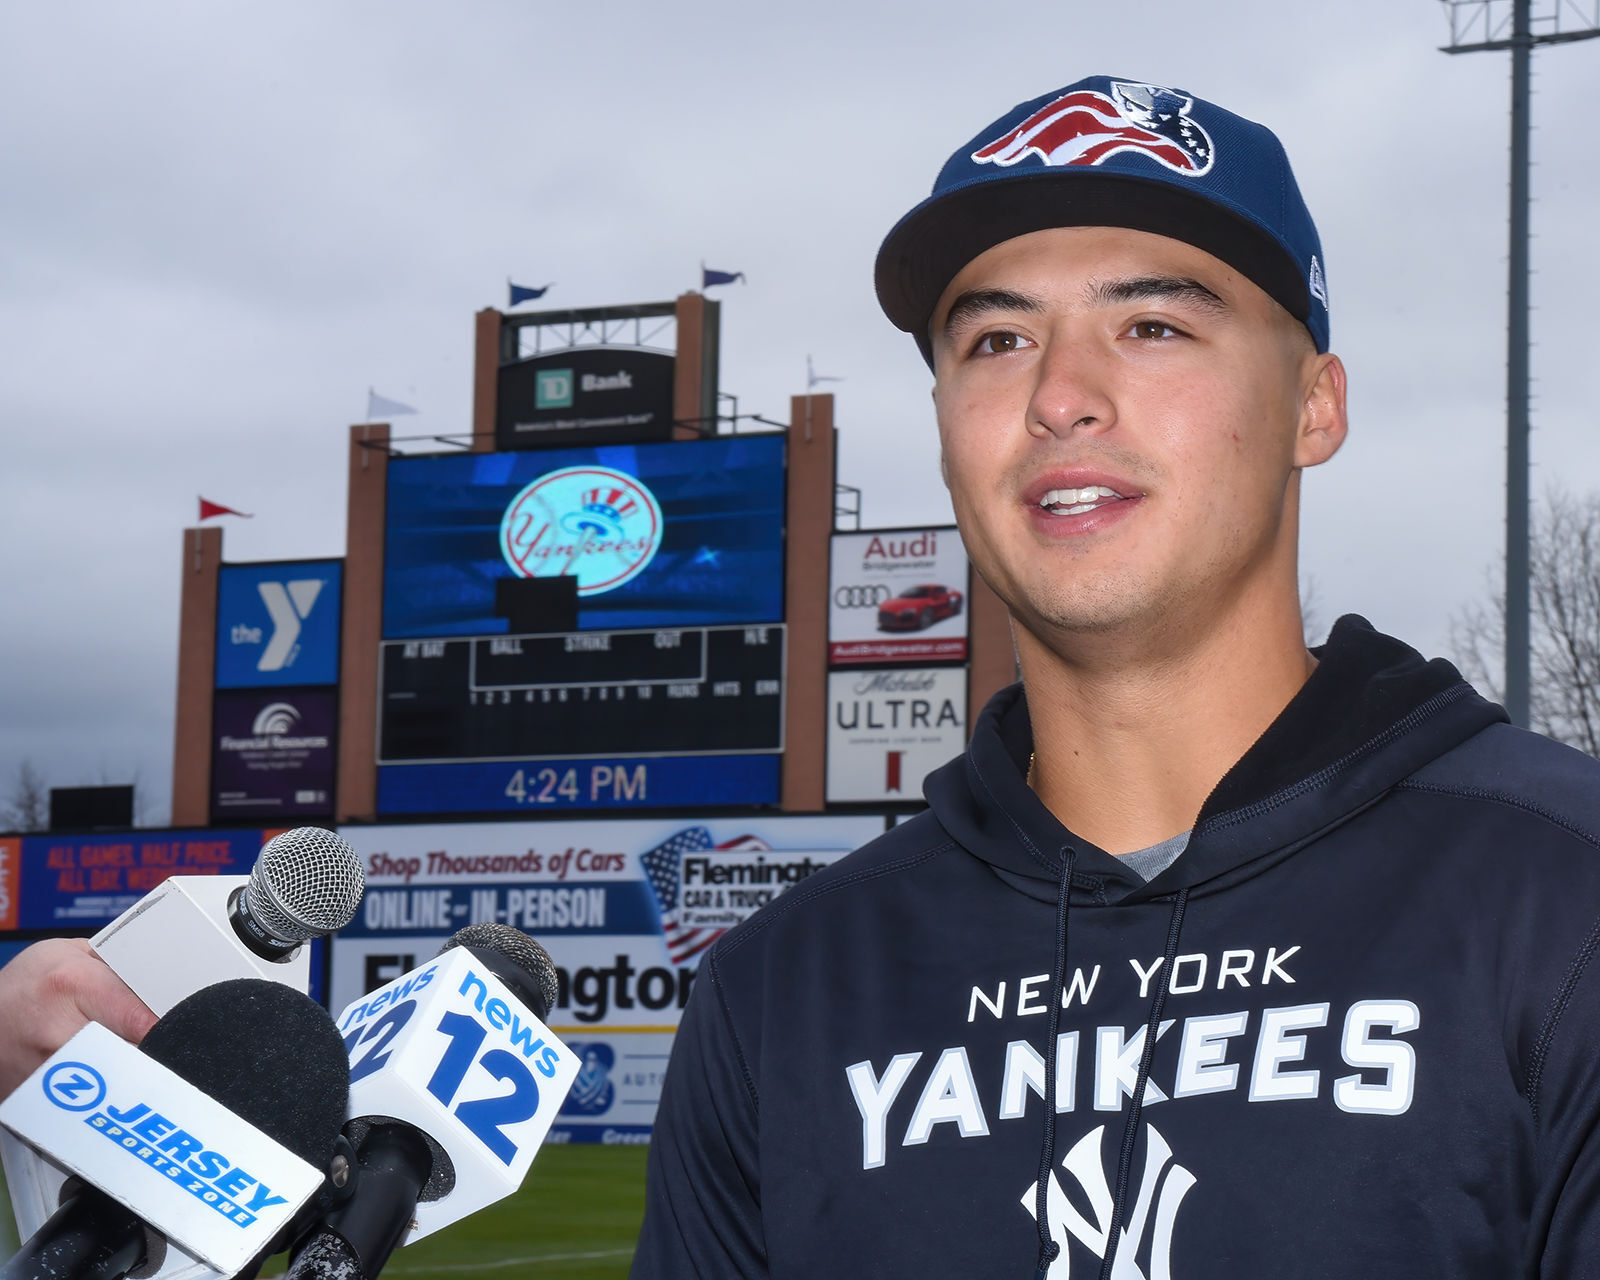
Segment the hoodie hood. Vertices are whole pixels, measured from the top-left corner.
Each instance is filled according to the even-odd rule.
[[[1489,725],[1508,719],[1502,708],[1478,695],[1448,661],[1426,659],[1401,641],[1380,633],[1358,615],[1340,618],[1324,646],[1313,650],[1320,663],[1300,691],[1216,786],[1197,815],[1189,845],[1175,863],[1147,884],[1126,870],[1118,859],[1077,836],[1053,815],[1026,784],[1026,766],[1034,745],[1025,692],[1019,683],[997,693],[980,714],[966,754],[928,775],[924,793],[938,820],[959,844],[992,866],[1007,883],[1034,898],[1056,901],[1066,846],[1076,850],[1070,897],[1072,905],[1094,906],[1166,896],[1185,888],[1207,893],[1260,869],[1363,810],[1401,780]]]

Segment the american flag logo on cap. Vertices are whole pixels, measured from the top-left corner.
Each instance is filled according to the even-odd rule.
[[[1115,154],[1132,151],[1146,153],[1176,172],[1198,177],[1212,168],[1213,142],[1202,126],[1189,115],[1193,98],[1160,86],[1113,81],[1111,96],[1092,90],[1076,90],[1053,100],[1002,135],[972,153],[973,162],[1011,166],[1034,154],[1047,165],[1097,165]]]

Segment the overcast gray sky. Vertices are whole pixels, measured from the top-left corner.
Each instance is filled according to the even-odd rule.
[[[55,785],[139,777],[147,823],[168,811],[180,542],[200,494],[257,515],[227,524],[223,554],[232,561],[343,554],[346,425],[364,417],[367,386],[420,409],[400,430],[461,431],[469,425],[472,312],[503,303],[504,280],[555,284],[550,306],[666,300],[698,284],[698,263],[746,272],[749,284],[724,289],[722,382],[746,410],[784,418],[810,355],[837,384],[842,481],[862,487],[868,525],[945,520],[925,367],[876,309],[870,267],[882,233],[925,193],[947,153],[1011,104],[1096,72],[1177,85],[1270,124],[1284,139],[1324,240],[1335,346],[1351,370],[1353,433],[1343,453],[1308,480],[1303,558],[1323,624],[1352,609],[1428,651],[1445,652],[1450,614],[1481,594],[1502,545],[1508,55],[1445,56],[1446,7],[1437,0],[1147,0],[1134,4],[751,3],[230,3],[6,5],[0,21],[0,375],[0,780],[30,757]],[[1554,480],[1581,492],[1596,488],[1600,419],[1592,401],[1600,171],[1592,161],[1600,40],[1535,55],[1535,492]]]

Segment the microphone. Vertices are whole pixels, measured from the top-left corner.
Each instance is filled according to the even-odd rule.
[[[557,995],[556,968],[544,948],[521,931],[501,924],[477,924],[456,932],[432,960],[345,1008],[337,1023],[350,1057],[350,1116],[344,1132],[358,1153],[354,1191],[302,1245],[285,1280],[376,1278],[395,1247],[416,1241],[508,1195],[521,1184],[581,1064],[543,1023]]]
[[[9,1172],[19,1151],[41,1158],[58,1174],[59,1206],[32,1205],[37,1222],[18,1220],[29,1239],[0,1272],[0,1280],[118,1280],[129,1273],[154,1280],[219,1280],[250,1268],[303,1230],[300,1215],[339,1164],[340,1126],[348,1106],[347,1064],[342,1041],[324,1009],[282,983],[240,978],[208,987],[176,1005],[135,1048],[98,1024],[88,1024],[0,1105],[0,1151]]]
[[[301,945],[307,940],[336,932],[352,920],[365,886],[360,858],[340,836],[319,827],[301,827],[277,835],[263,847],[250,876],[176,876],[166,880],[91,939],[91,944],[119,977],[157,1014],[164,1014],[182,999],[218,980],[251,977],[278,981],[305,991],[309,984],[309,955]]]

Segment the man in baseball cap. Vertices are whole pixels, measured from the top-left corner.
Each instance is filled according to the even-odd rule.
[[[1335,455],[1346,435],[1345,368],[1330,351],[1323,251],[1280,144],[1269,131],[1177,87],[1095,76],[1015,107],[956,150],[925,199],[891,230],[877,261],[879,299],[932,367],[943,471],[973,567],[1010,610],[1022,680],[989,702],[964,755],[927,777],[928,810],[790,891],[707,952],[674,1047],[650,1153],[650,1186],[634,1276],[1183,1277],[1587,1275],[1600,1248],[1600,965],[1600,765],[1516,728],[1451,668],[1347,616],[1316,651],[1304,644],[1296,575],[1301,474]]]

